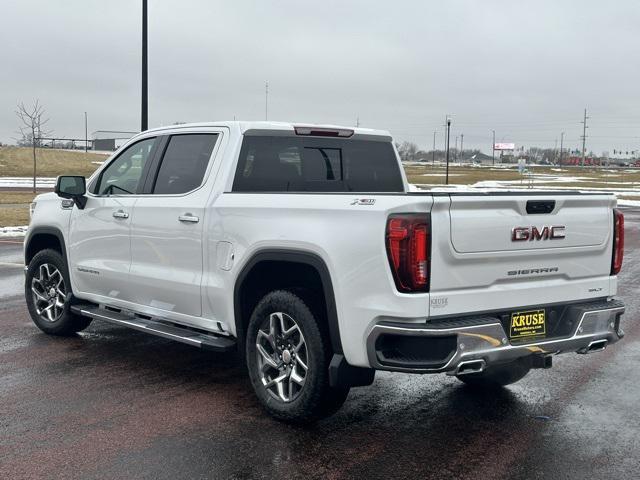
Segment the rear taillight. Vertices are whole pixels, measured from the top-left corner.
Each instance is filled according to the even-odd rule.
[[[614,209],[614,234],[613,251],[611,271],[611,275],[617,275],[620,271],[623,263],[624,243],[624,214],[618,209]]]
[[[387,222],[386,237],[387,252],[396,287],[400,292],[429,292],[429,258],[430,226],[428,217],[423,214],[398,214],[390,216]]]

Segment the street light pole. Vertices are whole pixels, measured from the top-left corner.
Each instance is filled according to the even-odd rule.
[[[84,112],[85,122],[85,153],[87,153],[88,149],[88,133],[87,112]]]
[[[450,131],[451,121],[448,117],[447,119],[447,123],[446,148],[446,169],[445,184],[449,185],[448,184],[449,165],[450,135]]]
[[[147,0],[142,0],[142,71],[141,104],[141,131],[143,132],[148,129],[148,67],[147,44]]]

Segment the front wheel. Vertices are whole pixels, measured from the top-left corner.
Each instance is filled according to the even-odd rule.
[[[328,368],[332,353],[329,339],[322,332],[314,315],[302,299],[290,292],[281,290],[269,293],[258,303],[249,322],[246,339],[246,356],[249,375],[256,394],[264,408],[275,418],[292,423],[307,423],[332,414],[340,408],[348,395],[349,389],[334,389],[329,384]]]
[[[517,382],[526,376],[529,372],[531,368],[531,357],[523,357],[507,363],[491,366],[479,373],[471,373],[458,376],[458,379],[468,385],[477,388],[496,388],[508,385]]]
[[[28,309],[33,321],[43,332],[53,335],[69,335],[85,329],[91,323],[90,319],[73,314],[70,309],[71,286],[65,262],[61,254],[55,250],[47,249],[37,253],[30,262],[26,273],[25,286],[25,297]]]

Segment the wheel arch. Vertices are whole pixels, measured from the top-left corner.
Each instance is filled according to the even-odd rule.
[[[254,253],[242,268],[235,282],[234,289],[234,316],[236,328],[236,334],[239,340],[238,344],[242,350],[246,331],[246,327],[250,315],[249,306],[243,304],[243,300],[247,294],[246,290],[253,273],[266,263],[275,264],[286,264],[290,266],[302,266],[312,269],[318,276],[321,284],[324,301],[324,306],[328,331],[334,353],[339,354],[343,352],[340,336],[336,302],[330,272],[324,260],[318,255],[308,251],[284,249],[265,249]]]
[[[28,266],[32,258],[40,251],[49,248],[56,250],[63,256],[64,261],[68,269],[68,262],[65,242],[63,233],[56,227],[41,226],[30,229],[24,244],[25,265]]]

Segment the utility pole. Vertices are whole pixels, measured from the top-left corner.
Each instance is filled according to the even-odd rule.
[[[85,122],[85,153],[87,153],[88,149],[88,126],[87,117],[87,113],[85,110],[84,114]]]
[[[432,159],[432,163],[434,167],[435,165],[435,157],[436,139],[436,135],[437,131],[434,131],[433,134],[433,140]]]
[[[458,156],[458,137],[456,134],[455,141],[454,158],[457,162]]]
[[[265,122],[268,118],[268,82],[269,81],[265,82]]]
[[[560,155],[559,164],[562,164],[563,156],[563,140],[565,132],[561,132],[560,147]]]
[[[147,0],[142,0],[142,74],[141,123],[141,131],[143,132],[148,129],[148,66],[147,43]]]
[[[584,112],[584,118],[582,122],[583,124],[582,146],[582,167],[584,167],[585,161],[585,153],[586,135],[587,123],[587,119],[590,117],[587,117],[587,110],[585,107]]]
[[[464,152],[463,147],[464,135],[462,132],[460,136],[461,137],[460,146],[460,151],[462,160],[464,160],[463,154]]]
[[[492,165],[495,165],[495,130],[492,130],[493,134],[492,149]]]
[[[356,123],[356,125],[354,126],[358,127],[360,126],[359,117],[360,116],[357,116]]]
[[[449,157],[450,135],[450,131],[451,121],[447,116],[446,124],[447,128],[446,141],[446,171],[445,182],[448,186],[449,163]]]

